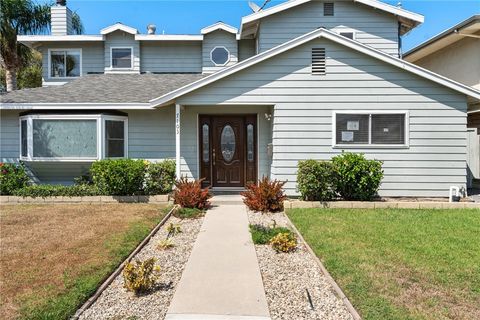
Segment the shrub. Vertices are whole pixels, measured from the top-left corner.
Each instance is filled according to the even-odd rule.
[[[287,198],[282,189],[285,183],[286,182],[280,182],[276,180],[270,181],[268,177],[263,177],[258,184],[250,184],[246,186],[247,191],[241,193],[244,198],[243,201],[247,206],[250,210],[254,211],[267,212],[277,212],[283,210],[283,201]]]
[[[180,219],[195,219],[200,217],[204,215],[204,211],[201,210],[196,208],[177,208],[173,213],[174,216]]]
[[[28,186],[30,180],[26,172],[24,165],[23,164],[1,163],[0,161],[0,195],[11,195],[17,190]]]
[[[285,253],[291,252],[295,250],[297,245],[297,241],[296,237],[293,233],[289,232],[291,233],[280,233],[278,234],[270,240],[270,244],[274,250],[278,253],[282,252]]]
[[[94,162],[90,169],[90,174],[93,182],[98,188],[101,193],[105,195],[115,195],[119,196],[126,195],[137,195],[143,193],[143,185],[145,174],[146,163],[142,160],[124,159],[107,159]]]
[[[181,230],[181,226],[178,224],[176,224],[170,223],[167,227],[166,229],[168,233],[166,239],[167,237],[167,239],[176,235],[177,234],[182,232]]]
[[[161,194],[166,194],[171,192],[175,181],[175,162],[172,160],[166,160],[161,162],[155,163],[147,162],[146,167],[146,171],[144,185],[145,193],[150,195]]]
[[[254,224],[249,225],[250,232],[252,236],[252,240],[254,244],[261,245],[269,244],[272,238],[281,233],[292,233],[289,229],[285,227],[267,227],[262,225]]]
[[[144,261],[127,262],[123,270],[124,286],[127,290],[132,291],[136,294],[142,293],[152,289],[154,287],[155,283],[158,278],[158,274],[160,270],[159,266],[155,266],[156,258],[151,258]]]
[[[81,196],[95,196],[100,194],[98,190],[95,186],[89,185],[73,185],[69,186],[59,185],[33,185],[25,187],[21,189],[15,190],[13,194],[16,196],[27,197],[31,197],[35,198],[40,197],[42,198],[60,196],[70,197]]]
[[[347,153],[343,153],[332,158],[334,169],[337,176],[335,189],[344,200],[358,200],[363,201],[372,200],[376,195],[383,178],[382,162],[375,160],[369,160],[365,158],[363,154]]]
[[[160,250],[167,250],[174,247],[175,246],[172,240],[171,240],[167,238],[159,241],[157,247]]]
[[[307,160],[298,162],[298,171],[297,175],[298,191],[300,192],[302,200],[313,201],[327,201],[335,198],[335,191],[334,191],[336,176],[331,162],[311,160]]]
[[[202,180],[194,180],[190,181],[185,177],[183,177],[175,183],[176,188],[174,191],[174,203],[179,205],[184,208],[189,208],[206,209],[210,206],[210,202],[208,200],[212,196],[207,188],[202,189],[201,184]]]

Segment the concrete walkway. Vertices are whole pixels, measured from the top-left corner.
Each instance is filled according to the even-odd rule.
[[[213,200],[214,207],[208,211],[199,234],[179,283],[165,319],[170,320],[228,320],[242,320],[246,319],[259,320],[269,320],[270,318],[261,276],[254,247],[248,229],[248,219],[246,210],[243,204],[223,204],[226,202]]]

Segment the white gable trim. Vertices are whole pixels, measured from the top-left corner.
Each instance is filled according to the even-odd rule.
[[[150,100],[151,106],[160,106],[171,102],[175,99],[209,84],[275,56],[317,38],[325,38],[365,54],[432,81],[447,87],[478,100],[480,100],[480,91],[447,78],[408,62],[394,57],[382,51],[378,50],[342,36],[332,31],[321,28],[296,38],[227,68],[222,69],[211,75],[180,88],[157,98]]]
[[[136,35],[135,36],[135,40],[144,41],[202,41],[203,39],[203,35],[175,35],[153,34],[138,34]]]
[[[214,24],[201,29],[201,33],[202,35],[210,33],[217,30],[223,30],[230,33],[237,34],[238,30],[238,29],[234,27],[229,25],[222,22],[218,22]]]
[[[137,34],[138,32],[138,30],[134,28],[127,26],[121,23],[117,23],[113,25],[112,25],[101,30],[100,33],[101,35],[105,35],[115,31],[119,30],[132,34]]]

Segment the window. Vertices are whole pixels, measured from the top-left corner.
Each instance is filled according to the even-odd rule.
[[[328,2],[324,3],[324,16],[334,16],[334,3],[329,2],[327,3]]]
[[[408,112],[335,112],[333,117],[334,125],[334,138],[333,145],[348,146],[401,146],[406,147],[408,144]]]
[[[311,73],[315,75],[325,75],[326,73],[326,57],[325,48],[312,48],[312,58]]]
[[[81,49],[59,49],[57,50],[49,50],[49,74],[51,78],[60,78],[79,77],[81,74]]]
[[[91,161],[106,157],[122,157],[126,156],[127,118],[123,116],[114,116],[102,114],[85,115],[77,114],[56,115],[48,114],[32,114],[20,117],[21,149],[20,156],[22,160],[33,161]]]
[[[353,40],[355,39],[354,32],[340,32],[339,34],[343,36]]]
[[[225,47],[221,46],[220,47],[216,47],[211,51],[210,56],[212,62],[217,66],[223,66],[227,64],[229,62],[230,58],[230,53]]]
[[[131,69],[132,67],[132,48],[111,48],[111,67],[117,69]]]
[[[203,162],[208,163],[209,161],[210,150],[209,145],[209,125],[207,124],[203,124],[202,129],[202,158]]]

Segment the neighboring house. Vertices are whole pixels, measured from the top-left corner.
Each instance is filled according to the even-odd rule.
[[[480,91],[480,15],[474,15],[426,41],[405,53],[404,59],[417,65],[474,88]],[[468,163],[472,178],[480,179],[480,137],[476,137],[475,142],[473,140],[469,146],[469,159]],[[476,99],[469,100],[467,115],[467,127],[477,129],[477,135],[480,135],[480,105]]]
[[[466,186],[466,136],[467,101],[480,102],[479,91],[399,59],[401,36],[424,21],[422,16],[378,1],[368,0],[321,1],[293,0],[265,9],[242,18],[240,30],[220,22],[205,28],[197,35],[172,35],[154,34],[153,28],[146,34],[119,23],[102,30],[99,35],[71,35],[68,28],[69,10],[65,7],[53,7],[57,14],[52,21],[52,35],[19,36],[17,40],[41,51],[44,58],[44,87],[17,91],[1,96],[1,161],[24,161],[41,182],[68,183],[87,170],[92,161],[104,158],[128,157],[155,160],[174,158],[177,163],[177,175],[206,179],[205,183],[216,188],[241,188],[263,176],[286,181],[286,192],[296,196],[296,174],[298,161],[306,159],[328,160],[343,150],[365,153],[367,157],[384,161],[385,177],[380,190],[381,196],[447,196],[449,186]]]

